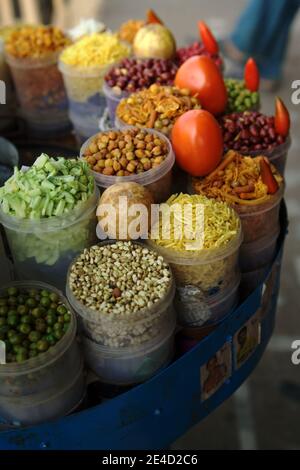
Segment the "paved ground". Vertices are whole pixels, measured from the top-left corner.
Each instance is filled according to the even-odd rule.
[[[288,104],[293,116],[293,144],[289,157],[287,172],[287,193],[286,197],[289,209],[290,223],[290,232],[285,252],[276,333],[268,350],[257,369],[240,390],[211,416],[180,439],[174,445],[174,449],[246,449],[250,448],[265,449],[300,449],[299,415],[300,403],[300,366],[296,367],[291,364],[291,344],[293,340],[300,339],[300,315],[297,292],[300,287],[300,201],[300,164],[299,160],[300,144],[299,126],[300,122],[300,108],[291,104],[291,84],[293,80],[300,79],[299,59],[300,20],[299,16],[294,26],[284,81],[278,93]],[[176,33],[178,44],[188,43],[196,33],[196,19],[205,18],[220,35],[229,30],[235,19],[246,3],[244,0],[201,0],[153,0],[149,2],[145,0],[111,0],[103,2],[102,19],[115,29],[121,21],[129,17],[143,17],[145,9],[151,5]],[[263,98],[263,110],[269,114],[273,111],[274,96],[265,94]]]

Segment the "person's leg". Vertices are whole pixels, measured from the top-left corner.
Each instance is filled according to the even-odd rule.
[[[261,73],[264,78],[275,79],[280,78],[282,66],[288,43],[290,27],[300,5],[300,0],[252,0],[240,18],[231,37],[232,44],[246,56],[252,56],[257,60]]]

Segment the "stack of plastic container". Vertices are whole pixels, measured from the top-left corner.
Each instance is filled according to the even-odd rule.
[[[172,277],[170,285],[164,297],[159,301],[153,304],[150,308],[146,307],[132,314],[130,318],[117,315],[108,315],[100,310],[95,310],[88,308],[75,297],[70,287],[70,271],[69,273],[66,290],[69,301],[78,315],[83,341],[85,359],[88,366],[103,382],[115,385],[129,385],[144,382],[160,369],[168,364],[173,357],[174,337],[176,322],[173,305],[175,290],[174,281]]]
[[[46,352],[36,357],[21,363],[4,364],[0,365],[0,419],[9,425],[27,426],[41,423],[67,415],[77,407],[83,399],[85,394],[85,377],[82,356],[76,338],[77,324],[76,317],[70,308],[67,301],[59,291],[46,284],[35,282],[15,282],[1,289],[0,296],[8,287],[14,287],[40,290],[45,289],[57,294],[64,305],[68,307],[71,313],[71,320],[70,327],[60,341]]]

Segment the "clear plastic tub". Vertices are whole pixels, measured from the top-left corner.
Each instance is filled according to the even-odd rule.
[[[38,137],[49,137],[49,134],[54,134],[67,132],[70,128],[70,124],[68,116],[68,104],[62,76],[57,66],[58,54],[54,53],[42,59],[34,59],[30,58],[22,59],[16,58],[6,53],[6,59],[9,65],[13,78],[17,93],[21,106],[21,111],[31,131],[38,132]]]
[[[155,338],[141,345],[137,346],[121,348],[109,348],[94,342],[86,338],[83,339],[83,346],[86,363],[89,367],[103,382],[116,385],[128,385],[140,383],[148,379],[152,376],[160,369],[169,363],[174,353],[174,334],[176,325],[174,318],[170,318],[170,320],[165,326],[159,330]]]
[[[8,67],[5,59],[4,48],[4,41],[0,37],[0,70],[1,90],[0,119],[0,131],[4,131],[13,126],[16,112],[16,102],[15,95],[12,82],[12,78]]]
[[[124,92],[122,92],[116,93],[113,88],[109,87],[105,81],[104,80],[103,87],[103,92],[105,96],[106,102],[106,103],[111,121],[114,125],[116,114],[116,110],[118,105],[122,99],[128,97],[130,93]]]
[[[99,121],[106,107],[106,101],[102,89],[105,75],[110,66],[100,67],[81,68],[67,65],[60,61],[59,64],[59,68],[63,75],[68,97],[70,115],[76,129],[76,123],[80,122],[84,123],[84,127],[98,131],[99,127]]]
[[[277,241],[280,231],[281,230],[276,230],[276,232],[259,239],[252,242],[242,244],[240,252],[240,266],[242,272],[247,272],[256,270],[268,264],[272,261],[276,251]]]
[[[55,394],[58,387],[65,388],[71,383],[79,371],[82,360],[82,355],[76,338],[77,328],[77,322],[76,317],[67,300],[60,291],[44,283],[31,281],[29,282],[14,282],[0,288],[0,295],[9,287],[16,287],[19,289],[26,289],[30,288],[40,290],[45,289],[59,295],[60,299],[63,303],[71,312],[71,322],[68,330],[59,342],[43,354],[19,364],[11,363],[4,365],[0,365],[0,391],[1,403],[6,397],[19,399],[23,397],[35,395],[41,395],[44,393]]]
[[[148,245],[158,251],[171,266],[175,279],[177,288],[176,293],[177,301],[188,317],[192,312],[196,317],[203,318],[203,303],[213,296],[227,292],[229,287],[238,282],[239,278],[239,251],[242,241],[242,231],[240,230],[236,237],[223,248],[206,249],[198,252],[180,252],[167,248],[163,248],[157,245],[151,240],[146,241]]]
[[[281,145],[278,146],[271,150],[264,150],[245,152],[241,152],[241,154],[254,157],[262,155],[268,157],[270,161],[276,168],[281,175],[284,176],[285,172],[286,165],[288,153],[291,146],[291,139],[289,136],[286,141]]]
[[[180,296],[175,296],[175,306],[177,313],[177,320],[179,325],[184,328],[184,335],[186,329],[192,329],[215,324],[220,322],[235,308],[238,303],[239,296],[240,276],[235,282],[224,291],[215,295],[213,295],[204,300],[202,304],[202,312],[198,303],[197,309],[193,309],[193,303],[189,304],[180,302]]]
[[[81,115],[73,114],[75,113],[70,112],[69,114],[70,120],[72,123],[75,134],[79,147],[80,148],[84,143],[88,139],[93,135],[98,133],[99,131],[99,123],[98,121],[98,126],[94,127],[89,126]]]
[[[155,202],[158,203],[165,202],[171,194],[172,190],[172,171],[175,161],[175,156],[170,141],[161,133],[152,129],[143,128],[143,130],[149,133],[157,135],[161,139],[165,141],[169,150],[168,155],[164,162],[157,167],[139,174],[135,174],[131,176],[125,176],[121,177],[115,176],[108,176],[92,171],[97,184],[99,188],[104,190],[109,187],[117,183],[124,182],[124,183],[133,182],[138,183],[148,188],[153,194]],[[80,151],[80,157],[84,159],[84,153],[86,149],[94,139],[96,135],[94,135],[84,143]],[[127,130],[135,127],[133,126],[126,126]],[[111,129],[116,131],[118,129]]]
[[[1,397],[0,408],[0,417],[10,424],[16,426],[30,426],[39,424],[54,420],[70,414],[80,404],[84,397],[86,388],[85,377],[83,365],[83,360],[82,360],[72,380],[68,384],[56,383],[56,390],[46,391],[40,394],[17,397]]]
[[[130,317],[120,318],[120,315],[110,315],[85,307],[83,303],[76,299],[69,285],[71,267],[70,265],[66,290],[66,294],[70,303],[75,311],[79,316],[81,327],[83,334],[97,343],[105,346],[122,348],[132,346],[140,345],[147,342],[156,337],[160,330],[166,323],[169,324],[171,318],[175,316],[173,303],[175,292],[175,286],[174,279],[172,278],[168,289],[164,297],[150,308],[144,308],[132,314]],[[102,246],[114,242],[108,241],[101,244]]]
[[[16,272],[20,280],[41,280],[64,290],[69,266],[74,257],[87,247],[93,244],[96,240],[96,209],[99,193],[96,187],[95,191],[88,201],[78,206],[71,212],[60,217],[53,217],[39,220],[21,219],[7,215],[0,208],[0,222],[3,224],[14,259]]]
[[[272,233],[274,233],[279,230],[279,216],[280,206],[284,193],[284,185],[282,185],[280,189],[273,195],[271,195],[267,202],[262,204],[242,205],[235,204],[233,207],[239,215],[241,219],[244,237],[244,243],[252,242],[265,237]]]

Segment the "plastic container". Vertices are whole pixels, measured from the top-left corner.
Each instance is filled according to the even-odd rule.
[[[157,167],[139,174],[128,176],[119,177],[117,176],[108,176],[92,171],[96,181],[96,183],[100,189],[104,190],[116,183],[125,182],[123,183],[133,182],[138,183],[148,188],[152,193],[156,203],[165,202],[171,194],[172,190],[172,171],[175,161],[175,156],[170,141],[161,133],[152,129],[143,128],[143,130],[149,133],[157,135],[161,139],[165,141],[169,150],[168,155],[164,162]],[[96,136],[94,135],[84,143],[80,151],[80,157],[84,159],[84,152]],[[135,126],[126,126],[127,130],[132,128]],[[116,131],[118,129],[112,129]]]
[[[118,105],[122,99],[128,97],[129,93],[125,92],[121,92],[118,94],[115,92],[113,88],[109,87],[105,81],[104,80],[103,87],[103,92],[105,96],[106,102],[106,103],[111,121],[114,125],[116,114],[116,110]]]
[[[199,331],[199,327],[213,325],[217,324],[224,319],[227,315],[231,313],[238,303],[239,296],[240,276],[235,282],[224,291],[215,295],[213,295],[204,300],[202,306],[202,313],[198,303],[196,309],[193,308],[193,303],[190,304],[181,302],[180,296],[175,296],[175,306],[177,313],[177,319],[178,323],[183,329],[183,334],[189,336],[195,329]]]
[[[42,59],[22,58],[16,58],[6,53],[6,59],[9,65],[13,78],[17,93],[21,106],[21,112],[27,123],[30,130],[38,135],[38,137],[49,137],[49,134],[65,133],[70,130],[70,124],[68,116],[68,105],[67,98],[62,77],[57,65],[58,57],[58,53],[54,53]]]
[[[220,295],[227,292],[229,287],[238,282],[239,278],[239,251],[242,241],[242,231],[240,230],[236,237],[224,247],[220,248],[208,249],[203,250],[196,253],[187,251],[181,252],[156,245],[153,241],[148,240],[147,244],[158,251],[171,266],[176,282],[176,302],[184,312],[184,316],[190,317],[191,313],[204,322],[203,311],[203,306],[206,301],[213,296]]]
[[[0,131],[4,131],[12,127],[13,127],[15,118],[16,110],[16,102],[11,75],[5,59],[4,48],[4,40],[0,38],[0,91]]]
[[[241,287],[240,291],[243,298],[247,298],[263,281],[267,272],[270,267],[270,265],[266,265],[256,270],[251,271],[242,273]]]
[[[284,193],[284,185],[282,185],[280,189],[273,195],[271,195],[267,202],[262,204],[242,205],[235,204],[233,207],[239,215],[241,219],[244,237],[244,243],[252,242],[263,238],[267,236],[271,233],[274,233],[279,230],[279,216],[280,206]]]
[[[57,383],[57,389],[51,393],[47,391],[41,394],[17,397],[10,397],[2,398],[0,404],[0,415],[1,419],[6,421],[8,424],[16,426],[30,426],[43,423],[63,417],[69,414],[79,406],[85,395],[86,386],[84,370],[82,361],[73,380],[67,386],[63,387]]]
[[[81,122],[82,127],[92,130],[88,137],[98,132],[99,127],[99,121],[106,107],[106,101],[102,89],[105,75],[110,66],[100,67],[81,68],[67,65],[60,61],[59,68],[63,75],[69,103],[69,114],[75,130]]]
[[[83,348],[86,362],[89,367],[103,382],[116,385],[128,385],[140,383],[148,379],[160,369],[168,364],[172,358],[174,353],[174,334],[176,325],[174,318],[170,318],[170,320],[165,326],[159,330],[157,335],[150,341],[138,346],[119,348],[109,348],[94,342],[86,338],[83,339]]]
[[[240,266],[242,272],[247,272],[256,270],[272,262],[274,256],[276,251],[277,242],[280,231],[278,229],[276,232],[259,239],[252,242],[242,244],[240,252]]]
[[[174,279],[172,278],[168,289],[164,297],[150,308],[144,308],[134,313],[128,318],[120,318],[120,315],[107,314],[86,307],[80,301],[76,299],[69,285],[71,267],[70,265],[66,290],[66,294],[70,303],[79,317],[82,331],[84,335],[99,344],[110,347],[116,347],[120,348],[136,346],[149,341],[157,336],[160,330],[165,324],[169,324],[171,318],[175,316],[173,303],[175,292],[175,286]],[[114,243],[110,241],[101,243],[101,246]]]
[[[96,208],[98,201],[99,193],[96,187],[95,191],[89,200],[75,208],[72,212],[59,217],[53,217],[39,220],[21,219],[7,215],[0,208],[0,221],[4,227],[14,260],[16,273],[20,280],[41,280],[64,290],[69,266],[74,257],[87,247],[93,244],[96,240]]]
[[[65,334],[59,342],[45,353],[20,364],[11,363],[13,364],[0,365],[0,397],[21,397],[29,395],[39,395],[47,391],[50,393],[58,387],[65,387],[72,382],[78,371],[82,360],[82,356],[76,339],[77,325],[76,317],[67,300],[60,291],[47,284],[32,281],[28,282],[14,282],[0,288],[0,294],[9,287],[25,288],[33,288],[39,290],[45,289],[59,295],[60,299],[63,303],[71,312],[71,321],[70,326]]]
[[[271,150],[265,150],[245,152],[239,152],[245,155],[254,157],[262,155],[268,157],[270,161],[276,168],[281,175],[284,176],[285,172],[287,158],[289,150],[291,146],[291,139],[289,136],[286,141],[281,145],[278,146]]]
[[[19,165],[19,154],[17,148],[9,141],[1,137],[0,138],[0,187],[4,185],[5,181],[11,177],[13,173],[14,167]]]

